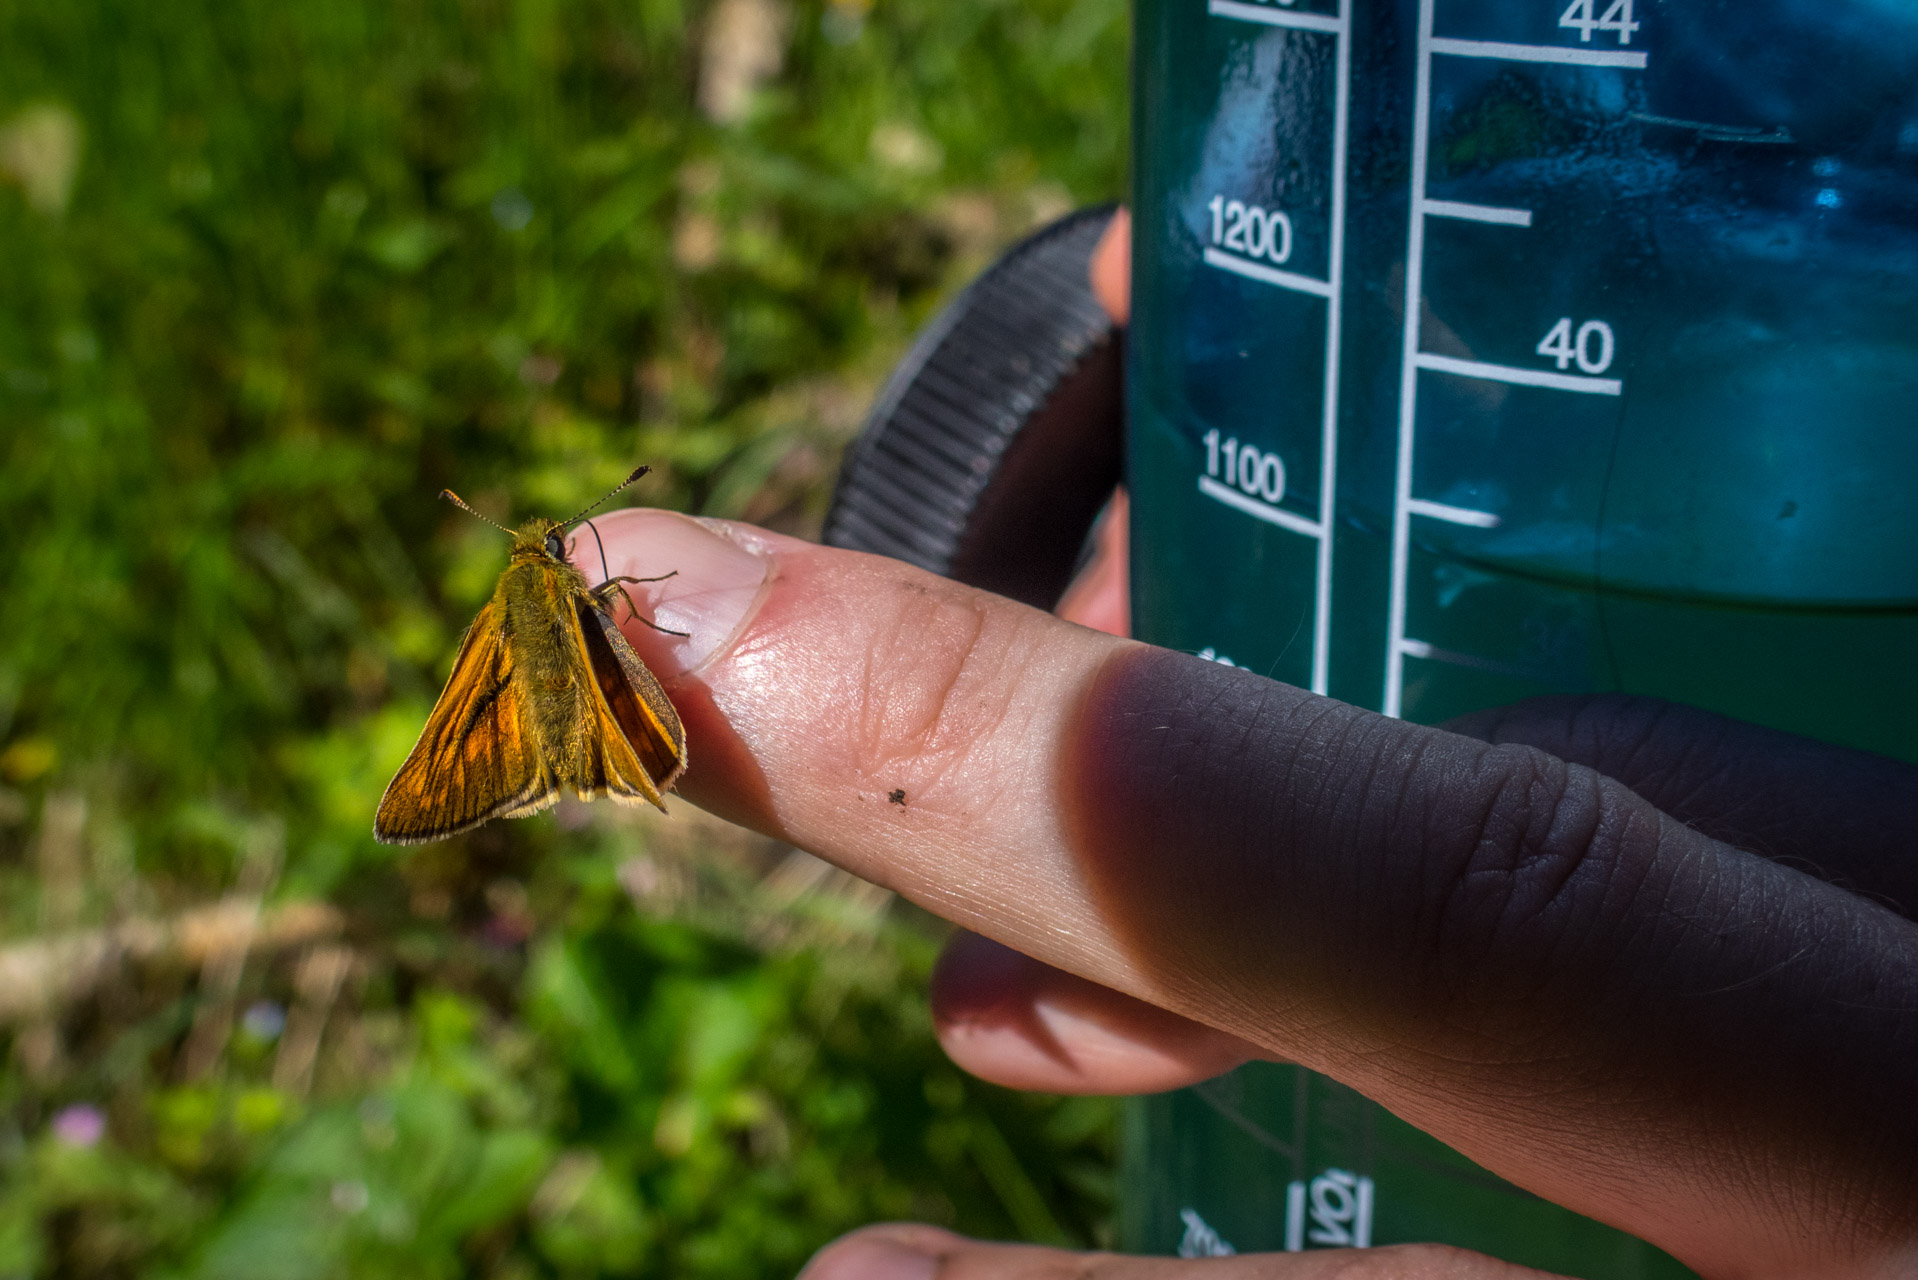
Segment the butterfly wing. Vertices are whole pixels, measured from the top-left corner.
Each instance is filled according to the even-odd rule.
[[[677,713],[660,684],[627,642],[612,618],[587,594],[576,602],[581,639],[597,695],[589,700],[597,721],[602,788],[615,799],[646,800],[664,810],[661,794],[670,788],[686,767],[687,756],[684,731]]]
[[[537,741],[515,682],[512,651],[504,633],[504,610],[497,599],[483,608],[466,635],[451,675],[414,749],[389,785],[378,808],[373,834],[383,843],[412,844],[440,839],[472,828],[492,818],[530,814],[557,802],[559,791],[541,761]]]

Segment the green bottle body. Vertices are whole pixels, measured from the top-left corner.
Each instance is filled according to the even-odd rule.
[[[1128,386],[1134,630],[1142,637],[1426,724],[1540,693],[1619,691],[1670,698],[1834,742],[1913,759],[1918,709],[1918,501],[1918,7],[1881,0],[1295,0],[1136,0],[1133,290]],[[1651,1247],[1517,1191],[1349,1090],[1296,1068],[1257,1064],[1209,1085],[1137,1104],[1129,1143],[1123,1228],[1133,1248],[1186,1253],[1436,1240],[1591,1280],[1688,1275]]]

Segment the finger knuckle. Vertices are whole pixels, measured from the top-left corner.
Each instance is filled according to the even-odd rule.
[[[1618,891],[1630,892],[1657,837],[1656,825],[1646,825],[1645,807],[1595,773],[1529,748],[1505,747],[1485,751],[1467,768],[1447,801],[1434,810],[1434,844],[1446,853],[1429,864],[1446,881],[1434,888],[1439,949],[1454,973],[1465,964],[1482,983],[1488,973],[1529,989],[1561,975],[1567,961],[1593,940],[1602,920],[1616,916]]]

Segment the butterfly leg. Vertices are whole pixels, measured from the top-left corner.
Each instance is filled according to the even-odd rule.
[[[593,590],[593,595],[607,611],[611,613],[611,602],[615,593],[625,599],[632,617],[659,632],[684,638],[689,634],[662,627],[641,613],[627,588],[626,583],[646,583],[660,581],[676,575],[677,570],[651,578],[641,578],[626,576],[612,578]]]

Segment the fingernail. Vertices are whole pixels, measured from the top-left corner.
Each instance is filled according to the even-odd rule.
[[[855,1236],[830,1246],[815,1258],[801,1274],[800,1280],[935,1280],[939,1267],[937,1259],[892,1240]]]
[[[706,523],[677,513],[634,508],[594,518],[599,540],[584,524],[575,532],[571,558],[592,583],[619,577],[659,580],[625,584],[640,617],[654,625],[633,619],[623,601],[616,600],[615,611],[624,632],[659,677],[667,680],[696,669],[728,649],[756,611],[772,568],[771,560],[737,543]]]

